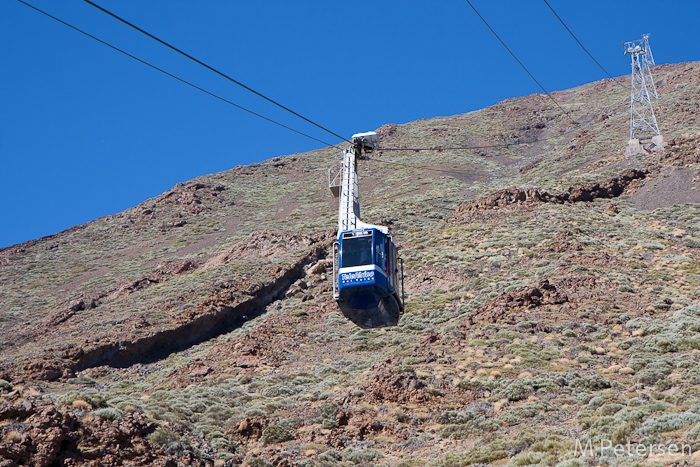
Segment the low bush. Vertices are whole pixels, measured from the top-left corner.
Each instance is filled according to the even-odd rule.
[[[265,445],[285,442],[294,439],[292,433],[283,427],[278,425],[273,425],[264,429],[262,433],[261,439]]]
[[[343,459],[351,462],[355,464],[360,464],[372,461],[379,458],[383,458],[384,454],[380,451],[375,449],[359,449],[348,447],[343,453]]]
[[[105,408],[94,411],[95,415],[101,418],[111,420],[117,420],[122,418],[122,415],[120,411],[114,408]]]

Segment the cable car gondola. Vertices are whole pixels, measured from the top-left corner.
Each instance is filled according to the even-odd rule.
[[[337,288],[334,296],[343,314],[349,319],[362,328],[371,328],[397,325],[403,310],[403,299],[400,295],[399,260],[396,249],[390,236],[375,228],[344,231],[334,248],[334,255],[338,256]]]
[[[371,150],[378,141],[378,135],[374,132],[353,135],[353,146],[344,151],[343,166],[334,178],[329,170],[329,185],[336,196],[340,197],[338,240],[333,247],[333,288],[334,296],[344,316],[362,328],[373,328],[397,325],[404,308],[403,285],[403,264],[387,228],[362,222],[359,218],[359,194],[355,161],[363,149]]]

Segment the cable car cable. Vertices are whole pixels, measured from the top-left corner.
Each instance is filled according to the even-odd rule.
[[[21,0],[17,0],[21,3],[48,17],[129,57],[164,74],[235,107],[286,129],[330,147],[336,146],[294,129],[243,107],[178,77],[92,35],[40,9]],[[388,151],[424,151],[463,150],[483,149],[515,146],[545,141],[565,135],[589,125],[592,121],[582,125],[574,121],[570,116],[558,103],[537,81],[511,51],[468,0],[467,2],[502,44],[548,96],[577,127],[562,134],[537,140],[489,145],[458,147],[401,148],[377,148],[377,150]],[[84,1],[179,53],[267,100],[335,136],[347,142],[348,140],[317,124],[248,87],[165,42],[114,14],[88,0]],[[429,170],[453,173],[462,173],[454,170],[431,169],[427,167],[420,167]],[[371,159],[380,162],[402,165],[403,164]]]
[[[473,146],[451,147],[441,147],[437,146],[433,147],[409,148],[393,148],[379,147],[375,149],[378,151],[432,151],[455,150],[463,150],[484,149],[506,147],[530,144],[547,141],[553,139],[569,134],[587,127],[593,123],[593,119],[588,122],[583,124],[578,123],[576,127],[561,134],[544,138],[532,140],[533,141],[521,141],[517,142],[488,145]],[[609,116],[614,116],[618,113],[614,113]]]
[[[281,127],[330,147],[335,146],[307,134],[303,133],[285,125],[243,107],[204,89],[192,83],[178,77],[135,56],[104,41],[38,8],[21,0],[17,1],[52,19],[71,28],[72,29],[135,60],[183,83],[220,100],[237,108]]]
[[[66,26],[143,64],[183,83],[237,108],[281,127],[330,147],[336,146],[299,131],[252,111],[230,101],[222,97],[208,91],[192,83],[178,77],[135,56],[88,33],[22,0],[17,0],[21,3],[50,18]],[[559,135],[537,140],[489,145],[460,147],[441,147],[419,148],[376,148],[379,150],[392,151],[458,150],[485,149],[491,148],[506,147],[518,145],[531,144],[556,138],[562,135]],[[583,126],[579,125],[578,127],[562,134],[567,134],[577,130]]]
[[[421,151],[435,151],[458,150],[471,150],[480,149],[501,148],[505,148],[513,146],[532,144],[558,138],[584,128],[593,122],[590,122],[586,124],[577,126],[577,127],[558,135],[529,141],[520,141],[516,142],[487,145],[471,146],[449,147],[433,146],[435,147],[409,148],[394,148],[378,147],[377,151],[412,151],[416,152]]]
[[[469,175],[473,175],[473,172],[466,172],[457,170],[445,169],[441,169],[431,168],[427,166],[422,166],[397,162],[378,159],[367,157],[365,159],[370,161],[391,165],[417,169],[423,169],[428,171],[444,173],[452,174]]]
[[[458,147],[444,148],[440,147],[420,148],[376,148],[377,151],[435,151],[437,152],[445,150],[466,150],[505,147],[528,144],[550,140],[582,129],[594,123],[595,120],[592,119],[586,123],[580,124],[575,128],[559,135],[531,141],[511,143],[496,145],[478,146]],[[422,169],[435,172],[466,175],[472,175],[474,172],[466,172],[455,169],[438,169],[429,167],[384,160],[368,157],[365,153],[364,158],[371,161],[385,164],[405,167],[410,168]],[[619,114],[619,112],[611,115],[612,116]]]
[[[548,0],[543,0],[546,5],[578,44],[595,63],[609,78],[614,79],[603,67],[591,54],[583,45],[563,21],[559,15],[555,12],[551,6],[547,1]],[[625,87],[621,84],[614,82],[621,87]]]
[[[174,51],[210,70],[264,99],[309,123],[344,141],[352,144],[349,140],[322,126],[270,98],[238,81],[222,72],[210,66],[181,50],[151,34],[126,20],[98,5],[89,0],[82,0],[125,24],[151,38],[164,45]]]
[[[481,15],[472,4],[469,0],[465,0],[474,11],[477,15],[504,47],[532,79],[540,88],[556,105],[574,124],[579,124],[573,120],[570,116],[553,97],[537,80],[528,70],[520,60],[516,56],[494,30],[489,24]]]

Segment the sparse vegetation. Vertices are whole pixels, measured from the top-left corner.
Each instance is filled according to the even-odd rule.
[[[689,204],[638,210],[647,180],[639,180],[623,197],[572,203],[519,202],[477,209],[470,202],[511,186],[561,193],[621,176],[624,167],[649,168],[652,181],[662,186],[664,170],[681,159],[683,169],[697,172],[698,119],[667,131],[666,138],[679,140],[665,151],[624,159],[619,136],[625,132],[626,118],[610,111],[609,99],[626,97],[606,82],[561,93],[576,118],[589,121],[577,103],[585,101],[610,117],[592,121],[589,132],[571,133],[542,95],[511,99],[479,112],[385,127],[380,131],[387,146],[456,146],[506,138],[521,141],[543,136],[542,144],[483,149],[482,153],[439,150],[420,153],[398,152],[389,159],[403,167],[361,162],[363,219],[389,226],[405,260],[407,311],[395,329],[360,330],[343,317],[331,299],[330,273],[335,207],[319,181],[338,152],[332,148],[285,157],[198,178],[127,211],[39,241],[0,252],[1,398],[19,410],[25,400],[50,400],[84,424],[119,426],[140,415],[158,423],[139,449],[147,452],[149,443],[185,465],[189,458],[211,465],[276,465],[287,461],[306,466],[355,465],[450,466],[487,465],[549,467],[603,465],[610,459],[585,460],[573,454],[575,442],[687,442],[700,449],[700,304],[700,239],[697,205]],[[698,81],[684,79],[662,92],[658,103],[669,111],[699,93]],[[9,419],[0,421],[3,443],[19,444],[26,428]],[[206,321],[242,303],[245,311],[204,332]],[[449,173],[456,159],[470,170]],[[664,79],[681,80],[671,65]],[[280,291],[260,291],[277,283]]]

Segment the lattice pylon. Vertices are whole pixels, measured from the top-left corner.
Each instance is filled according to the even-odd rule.
[[[630,139],[648,139],[659,134],[658,125],[654,114],[647,82],[648,80],[642,62],[644,54],[632,51],[632,77],[631,100],[631,112]]]
[[[653,79],[650,68],[655,65],[654,59],[651,50],[649,43],[649,34],[643,35],[642,44],[643,54],[641,58],[642,72],[644,74],[645,80],[650,96],[656,99],[658,99],[657,91]]]
[[[651,96],[657,97],[656,91],[650,68],[654,62],[648,42],[648,35],[644,35],[641,40],[624,43],[625,53],[631,55],[632,63],[630,138],[627,154],[641,153],[644,149],[640,144],[640,140],[652,140],[651,150],[664,145],[662,136],[660,134],[651,101]]]

